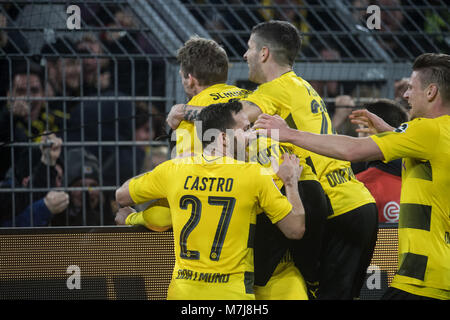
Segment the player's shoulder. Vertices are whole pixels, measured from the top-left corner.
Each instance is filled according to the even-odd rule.
[[[313,87],[305,80],[301,76],[297,75],[294,71],[290,71],[277,78],[270,82],[268,82],[272,84],[267,86],[267,90],[280,90],[280,88],[287,92],[294,92],[297,94],[301,94],[305,93],[310,95],[311,91],[314,91]]]
[[[443,119],[437,118],[425,118],[419,117],[411,120],[407,122],[402,123],[400,126],[395,129],[394,128],[394,132],[400,133],[404,133],[413,130],[419,130],[434,131],[439,129],[439,125],[442,120]]]

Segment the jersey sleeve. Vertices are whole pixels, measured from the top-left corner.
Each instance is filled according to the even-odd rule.
[[[259,88],[259,89],[248,95],[248,96],[241,99],[243,101],[247,101],[253,103],[259,107],[261,109],[262,113],[267,113],[265,114],[273,115],[277,113],[277,107],[272,98],[268,95],[264,93],[262,88]]]
[[[371,136],[372,140],[377,144],[384,156],[386,162],[397,159],[402,158],[431,159],[436,151],[436,144],[439,139],[439,126],[435,125],[431,119],[421,119],[419,118],[403,124],[393,131],[391,132],[385,132],[377,135]]]
[[[141,225],[151,230],[160,232],[165,231],[171,228],[172,223],[171,218],[170,209],[166,207],[150,207],[143,211],[132,213],[127,217],[125,221],[126,225]]]
[[[129,183],[129,192],[132,199],[136,204],[143,203],[155,199],[166,198],[167,188],[167,184],[170,180],[168,176],[172,170],[172,162],[169,160],[159,165],[153,170],[146,173],[138,176],[131,179]]]
[[[278,188],[270,175],[261,174],[257,182],[260,187],[259,194],[259,206],[269,218],[273,224],[278,222],[291,212],[292,208],[291,204],[286,197],[282,194]]]

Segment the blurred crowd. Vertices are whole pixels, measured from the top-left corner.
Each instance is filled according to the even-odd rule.
[[[25,227],[32,226],[103,225],[114,224],[115,203],[113,189],[130,177],[152,168],[167,158],[167,149],[164,145],[150,146],[149,142],[164,134],[164,106],[147,98],[153,96],[164,96],[164,65],[162,60],[149,58],[155,51],[148,39],[137,28],[135,19],[125,8],[118,6],[102,6],[86,4],[82,8],[83,22],[92,27],[107,27],[113,31],[85,32],[77,38],[64,35],[51,37],[43,42],[39,52],[33,52],[27,38],[20,30],[0,28],[0,48],[6,55],[0,59],[0,97],[4,98],[1,102],[0,117],[0,192],[3,210],[0,215],[0,226],[12,226]],[[0,13],[0,27],[15,26],[16,22],[23,20],[28,8],[25,4],[4,4]]]

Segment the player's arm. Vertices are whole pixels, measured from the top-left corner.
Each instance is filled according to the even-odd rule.
[[[262,114],[255,123],[254,128],[262,128],[267,130],[267,134],[271,135],[271,130],[278,130],[279,141],[291,143],[295,145],[318,154],[333,158],[352,162],[378,160],[384,160],[383,154],[378,146],[370,137],[358,138],[341,135],[321,135],[297,130],[289,128],[285,121],[280,116],[271,116],[266,114]]]
[[[130,207],[124,207],[119,209],[116,214],[115,221],[117,225],[141,225],[151,230],[156,231],[165,231],[171,228],[171,218],[170,211],[169,207],[164,207],[159,204],[163,203],[168,201],[165,199],[161,199],[151,204],[146,210],[138,212]]]
[[[192,122],[196,119],[198,115],[203,108],[201,107],[183,104],[175,104],[171,109],[166,120],[169,126],[174,130],[176,130],[181,122],[184,120]]]
[[[127,207],[135,204],[130,194],[129,186],[131,179],[129,179],[118,188],[115,193],[116,201],[121,207]]]
[[[175,104],[171,109],[167,117],[166,121],[170,127],[174,130],[176,130],[181,122],[181,121],[186,120],[184,121],[194,122],[201,111],[203,107],[196,106],[184,104]],[[249,121],[252,123],[257,120],[258,116],[262,113],[261,109],[255,104],[249,101],[241,101],[244,111],[247,115],[249,117]]]
[[[121,186],[117,189],[115,194],[117,203],[122,207],[131,206],[135,204],[140,204],[152,200],[166,198],[167,188],[167,184],[164,183],[168,180],[168,176],[173,170],[171,164],[173,163],[169,160],[162,163],[157,166],[151,171],[139,175],[128,180]]]
[[[292,208],[291,212],[282,219],[276,223],[278,227],[287,238],[299,240],[303,237],[305,230],[305,211],[299,195],[298,185],[298,181],[301,174],[302,167],[299,166],[299,160],[296,156],[285,153],[283,156],[283,162],[278,169],[277,174],[283,182],[285,188],[286,196],[291,204]]]
[[[240,101],[243,107],[243,110],[247,115],[249,119],[250,123],[254,123],[257,120],[258,116],[262,114],[262,111],[259,106],[252,102],[244,100],[242,100]]]

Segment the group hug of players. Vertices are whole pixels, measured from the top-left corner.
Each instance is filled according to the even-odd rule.
[[[383,299],[450,299],[450,115],[450,56],[442,54],[424,54],[416,59],[405,96],[411,107],[411,121],[399,129],[392,128],[379,118],[365,110],[353,111],[354,121],[367,126],[378,133],[362,139],[340,135],[334,132],[325,104],[310,84],[293,71],[294,61],[301,47],[301,36],[295,27],[285,21],[268,21],[253,27],[244,58],[249,66],[249,80],[260,85],[252,92],[227,84],[228,60],[226,53],[215,41],[192,36],[178,52],[181,81],[190,102],[173,106],[166,120],[174,133],[177,154],[153,170],[128,180],[116,192],[116,200],[121,206],[116,218],[118,224],[143,224],[154,229],[173,229],[176,259],[167,299],[266,300],[358,299],[377,240],[378,214],[374,199],[366,187],[354,177],[350,162],[380,159],[384,161],[403,158],[402,189],[399,229],[399,268]],[[137,212],[129,206],[159,199],[143,211]]]

